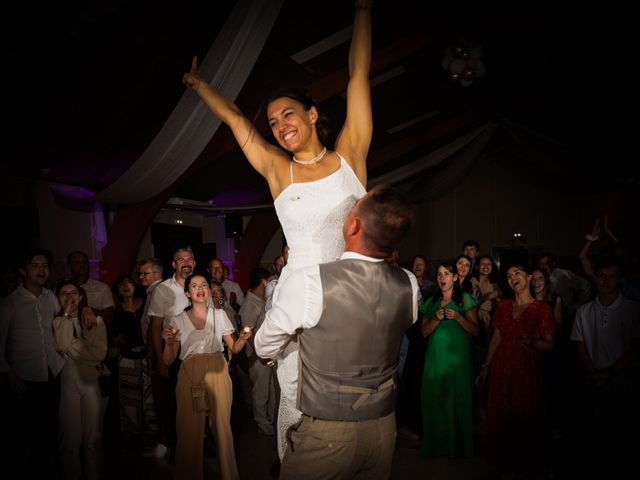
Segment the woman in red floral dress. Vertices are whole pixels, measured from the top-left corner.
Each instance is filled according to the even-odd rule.
[[[536,300],[530,291],[531,276],[526,268],[516,265],[507,269],[507,281],[515,295],[515,300],[503,300],[498,306],[493,319],[494,332],[490,342],[485,362],[477,379],[478,386],[483,386],[488,375],[488,394],[485,429],[485,453],[489,458],[508,465],[520,473],[531,472],[544,468],[544,457],[541,453],[545,445],[545,424],[541,351],[550,351],[553,347],[554,323],[552,311],[549,306]]]

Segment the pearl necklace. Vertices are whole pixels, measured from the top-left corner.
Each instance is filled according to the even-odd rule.
[[[324,147],[322,151],[316,156],[313,158],[309,160],[300,160],[293,156],[293,160],[298,163],[300,164],[307,165],[314,164],[320,161],[325,155],[327,151],[327,147]]]

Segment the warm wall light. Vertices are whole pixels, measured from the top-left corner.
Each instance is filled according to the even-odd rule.
[[[483,77],[487,71],[484,62],[484,51],[483,47],[476,43],[461,39],[453,45],[447,46],[444,50],[444,56],[442,62],[442,68],[446,71],[449,78],[452,82],[457,83],[464,87],[469,87],[475,79]]]

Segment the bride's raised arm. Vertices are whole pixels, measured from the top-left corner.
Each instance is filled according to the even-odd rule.
[[[337,138],[335,149],[345,157],[365,188],[367,179],[366,161],[371,141],[373,128],[369,73],[370,75],[372,33],[371,28],[371,0],[355,0],[355,17],[353,27],[353,33],[349,55],[349,71],[350,77],[347,89],[347,103],[346,120]]]
[[[197,57],[193,57],[191,70],[183,75],[183,82],[197,92],[213,113],[223,122],[230,127],[238,144],[254,169],[264,177],[271,184],[274,173],[274,163],[278,161],[289,161],[289,158],[285,152],[265,140],[252,123],[244,114],[237,105],[219,93],[200,77],[197,67]]]

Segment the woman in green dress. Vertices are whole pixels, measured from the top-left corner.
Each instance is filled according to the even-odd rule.
[[[472,405],[473,381],[470,342],[470,336],[477,334],[478,324],[477,302],[473,296],[461,290],[455,264],[441,263],[437,271],[437,283],[440,291],[421,305],[420,310],[423,317],[421,328],[422,335],[429,338],[425,356],[422,389],[423,438],[422,443],[422,454],[426,457],[469,457],[473,455],[473,414]]]

